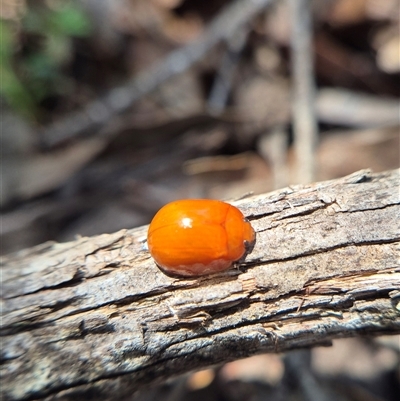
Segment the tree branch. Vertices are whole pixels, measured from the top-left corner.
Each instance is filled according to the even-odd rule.
[[[144,247],[146,227],[63,243],[49,243],[3,258],[1,384],[4,400],[25,400],[120,399],[144,385],[162,381],[174,375],[262,352],[278,352],[330,342],[334,338],[359,335],[400,333],[399,200],[399,170],[377,174],[362,171],[338,180],[288,188],[268,194],[258,195],[236,203],[250,220],[257,233],[257,243],[240,267],[216,275],[189,280],[168,277],[157,268]]]

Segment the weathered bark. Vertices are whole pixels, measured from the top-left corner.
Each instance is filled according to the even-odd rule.
[[[240,267],[212,276],[189,280],[167,277],[156,267],[144,246],[146,227],[58,244],[45,244],[4,258],[2,296],[2,353],[1,388],[5,400],[52,399],[121,399],[142,386],[180,373],[262,352],[279,352],[296,348],[327,343],[334,338],[367,334],[400,333],[400,278],[399,255],[400,233],[399,170],[373,175],[364,170],[342,179],[289,188],[269,194],[255,196],[236,203],[250,220],[257,233],[257,243]]]

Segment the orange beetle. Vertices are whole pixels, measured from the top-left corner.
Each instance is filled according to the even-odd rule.
[[[150,224],[147,238],[149,251],[159,267],[167,273],[184,276],[199,276],[226,270],[236,261],[242,258],[246,251],[246,247],[255,241],[255,233],[251,225],[244,217],[240,210],[229,204],[215,200],[196,199],[194,200],[180,200],[169,203],[159,210]]]

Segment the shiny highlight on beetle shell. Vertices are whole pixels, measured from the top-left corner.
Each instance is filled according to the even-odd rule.
[[[195,199],[174,201],[161,208],[154,217],[149,227],[148,234],[148,247],[151,254],[158,266],[167,273],[183,276],[199,276],[218,272],[228,269],[234,261],[241,259],[244,255],[248,246],[255,242],[255,233],[251,225],[245,218],[239,209],[225,202],[214,200]]]

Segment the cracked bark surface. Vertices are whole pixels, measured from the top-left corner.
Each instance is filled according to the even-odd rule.
[[[155,265],[144,246],[146,227],[80,239],[67,243],[47,243],[3,258],[2,268],[1,389],[4,400],[63,400],[82,399],[115,400],[128,396],[142,386],[161,381],[181,373],[263,352],[280,352],[297,348],[329,343],[332,339],[341,337],[400,333],[400,270],[399,261],[400,229],[399,170],[376,174],[361,171],[337,180],[287,188],[271,193],[251,197],[235,203],[249,219],[258,235],[254,249],[238,267],[219,274],[195,279],[182,279],[165,276]]]

